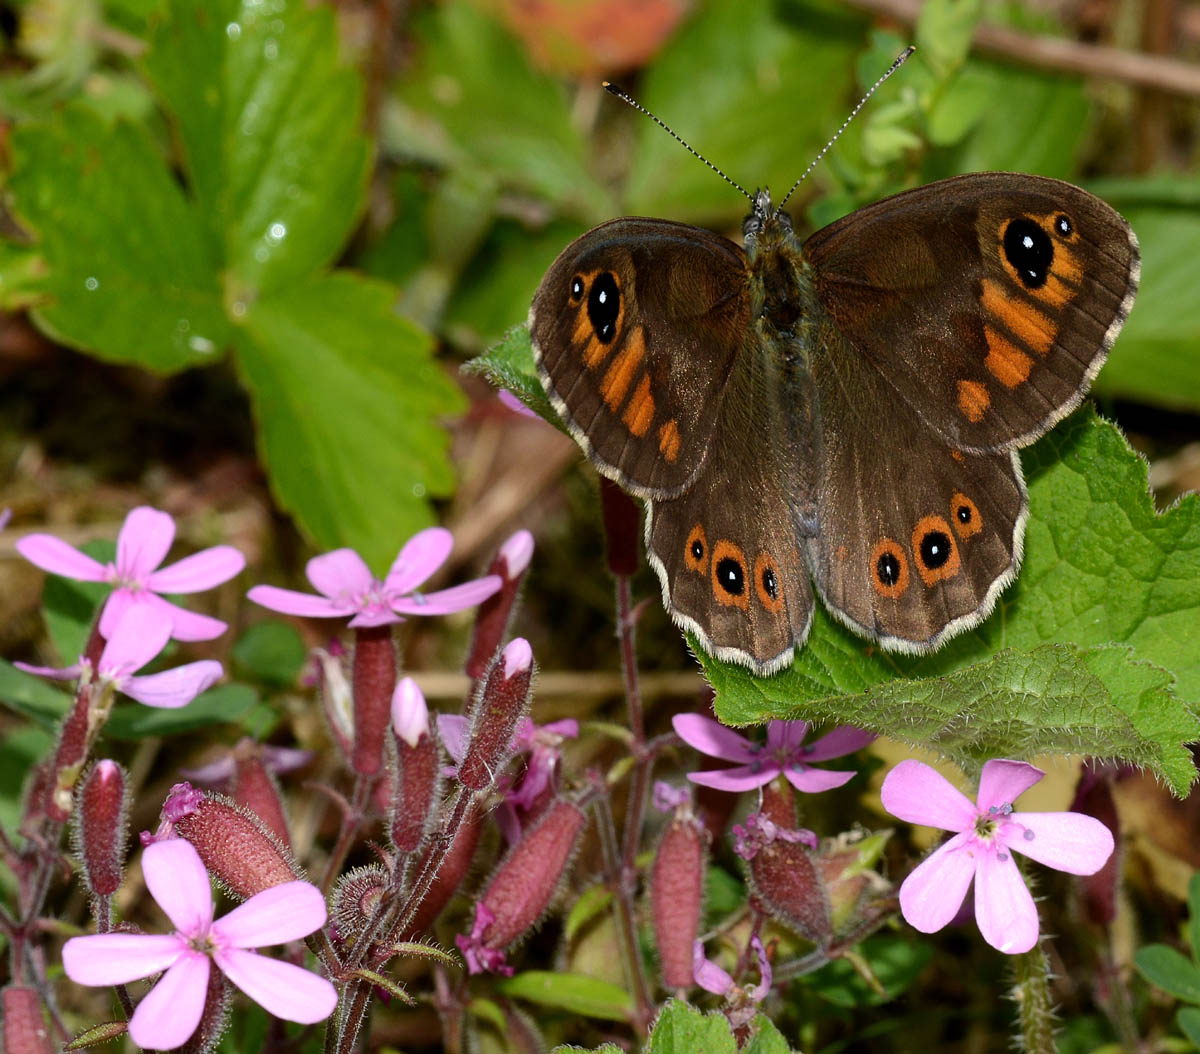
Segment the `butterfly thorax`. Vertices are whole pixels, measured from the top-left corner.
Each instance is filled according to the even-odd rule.
[[[752,278],[754,316],[761,331],[773,344],[806,346],[805,322],[812,319],[814,293],[800,245],[794,233],[791,217],[781,208],[773,209],[768,189],[760,189],[754,196],[752,210],[743,225],[745,247],[749,260]]]

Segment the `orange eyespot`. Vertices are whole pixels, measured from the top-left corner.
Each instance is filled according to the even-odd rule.
[[[689,533],[685,542],[684,559],[686,567],[690,570],[703,574],[707,574],[709,551],[708,544],[704,528],[699,524],[695,524]]]
[[[755,560],[753,573],[756,595],[765,609],[773,614],[781,613],[784,608],[784,601],[781,577],[778,565],[768,553],[762,551]]]
[[[900,545],[892,539],[885,538],[877,542],[870,557],[870,574],[873,587],[880,596],[891,599],[901,596],[907,590],[909,583],[909,570],[908,561]]]
[[[740,548],[725,540],[720,540],[714,544],[711,561],[711,579],[713,591],[718,603],[748,611],[750,587],[747,577],[747,567],[745,558]]]
[[[914,529],[912,537],[912,547],[920,575],[927,586],[932,586],[939,581],[953,577],[960,570],[960,556],[949,525],[943,517],[932,515],[921,518]]]
[[[979,532],[983,526],[982,518],[977,506],[971,499],[961,492],[956,492],[951,499],[950,506],[950,520],[959,538],[964,540]]]

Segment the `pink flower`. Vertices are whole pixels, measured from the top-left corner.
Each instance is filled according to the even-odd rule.
[[[158,569],[174,541],[175,523],[170,514],[142,505],[130,511],[118,535],[116,562],[104,565],[50,534],[30,534],[17,541],[16,548],[26,559],[47,572],[78,580],[110,583],[117,587],[105,602],[98,629],[105,638],[111,637],[123,615],[134,605],[146,605],[170,616],[171,635],[181,641],[213,640],[227,629],[226,622],[178,607],[157,594],[187,594],[210,589],[237,575],[246,564],[241,552],[230,546],[219,546],[197,552],[165,568]]]
[[[277,612],[306,617],[351,617],[351,627],[379,626],[403,621],[402,615],[442,615],[476,605],[501,589],[501,578],[491,575],[429,594],[421,594],[416,588],[434,574],[447,558],[454,542],[449,531],[434,527],[419,532],[404,545],[383,582],[374,578],[363,559],[353,549],[340,549],[311,559],[306,566],[306,575],[320,596],[266,585],[254,586],[247,595],[252,601]]]
[[[673,728],[683,740],[702,754],[741,763],[735,768],[688,773],[688,779],[695,783],[721,790],[739,792],[763,786],[781,772],[798,791],[816,793],[841,786],[853,778],[854,772],[813,769],[810,764],[853,753],[872,742],[876,735],[847,725],[836,728],[812,744],[804,744],[804,738],[809,726],[807,722],[774,720],[768,723],[766,745],[752,742],[716,721],[696,714],[678,714],[673,719]]]
[[[136,672],[160,653],[172,635],[172,619],[156,605],[138,603],[128,608],[109,635],[94,672],[86,658],[69,667],[59,669],[35,666],[19,662],[12,664],[25,672],[63,680],[86,676],[148,706],[173,709],[185,706],[219,679],[223,672],[221,664],[213,660],[202,660],[148,675],[136,676]]]
[[[215,922],[210,880],[195,848],[179,838],[150,844],[143,852],[143,871],[149,892],[177,929],[170,935],[112,933],[72,938],[63,946],[63,965],[68,977],[79,984],[97,986],[125,983],[166,971],[138,1005],[129,1024],[130,1037],[140,1047],[162,1051],[178,1047],[191,1036],[202,1018],[212,961],[232,983],[278,1018],[307,1024],[326,1019],[334,1010],[338,996],[329,981],[297,966],[256,954],[252,948],[300,939],[324,925],[327,910],[321,892],[307,882],[288,882],[263,890]]]
[[[720,966],[705,956],[703,942],[697,940],[693,947],[693,978],[695,983],[711,993],[733,997],[737,994],[738,988],[732,976]],[[750,941],[751,948],[755,951],[760,971],[760,984],[741,990],[748,1002],[758,1004],[765,998],[771,987],[773,978],[771,966],[761,939],[755,934]]]
[[[1038,940],[1039,924],[1035,905],[1012,856],[1014,850],[1048,866],[1073,874],[1088,875],[1100,870],[1113,851],[1113,835],[1098,819],[1073,812],[1037,813],[1014,812],[1013,801],[1045,775],[1033,765],[1011,760],[989,760],[983,767],[975,805],[929,765],[910,759],[891,769],[884,781],[880,794],[884,808],[900,819],[956,832],[906,877],[899,894],[902,913],[911,926],[927,934],[941,929],[955,917],[974,879],[976,921],[985,940],[998,950],[1012,955],[1030,950]]]
[[[416,747],[422,735],[429,732],[429,710],[424,696],[416,682],[410,677],[404,677],[398,682],[394,691],[391,706],[391,720],[395,734],[409,746]]]

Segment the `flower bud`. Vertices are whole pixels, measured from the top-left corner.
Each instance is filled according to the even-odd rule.
[[[95,896],[110,897],[120,886],[127,839],[127,801],[125,772],[115,761],[104,759],[93,765],[83,782],[79,796],[76,818],[76,832],[77,846],[87,886]]]
[[[416,682],[410,677],[404,677],[398,683],[393,695],[391,707],[391,719],[394,734],[410,747],[415,747],[422,734],[428,733],[430,728],[428,707],[424,696]]]
[[[891,832],[887,830],[873,833],[847,832],[823,843],[813,858],[823,883],[830,905],[830,924],[836,941],[840,944],[854,943],[864,938],[897,910],[898,902],[892,885],[875,870]]]
[[[600,481],[600,489],[608,568],[613,575],[629,577],[635,573],[638,566],[641,513],[636,503],[615,483],[602,477]]]
[[[352,694],[341,657],[345,649],[336,649],[331,646],[329,650],[315,649],[313,653],[317,663],[317,673],[321,687],[321,698],[327,722],[334,739],[338,745],[344,758],[349,762],[353,752],[354,719]]]
[[[340,878],[333,894],[330,916],[335,939],[351,947],[368,925],[388,888],[388,875],[384,868],[376,863],[352,870]]]
[[[748,865],[751,888],[768,913],[820,947],[826,947],[832,935],[831,911],[827,892],[814,861],[812,851],[800,841],[776,837],[757,849]]]
[[[10,984],[4,987],[1,1002],[3,1009],[3,1049],[6,1054],[53,1054],[55,1047],[51,1040],[40,997],[35,988]]]
[[[441,759],[437,741],[429,729],[426,710],[426,728],[412,745],[398,735],[394,739],[396,766],[392,797],[389,806],[389,831],[393,847],[400,853],[412,853],[422,843],[431,823],[441,774]]]
[[[237,897],[246,898],[272,886],[306,877],[286,849],[259,818],[223,795],[197,792],[187,782],[173,786],[163,809],[163,815],[176,835],[187,839],[196,849],[206,869]]]
[[[352,685],[354,716],[354,747],[351,761],[355,772],[368,777],[377,775],[382,767],[384,741],[391,714],[391,701],[396,679],[396,659],[391,626],[357,627],[353,658]]]
[[[479,791],[490,786],[496,773],[512,754],[512,740],[518,724],[528,710],[532,672],[532,653],[528,642],[521,637],[510,642],[490,668],[474,711],[468,745],[458,772],[458,780],[468,789]]]
[[[291,847],[290,836],[284,805],[278,784],[273,774],[268,768],[260,752],[254,749],[238,750],[230,791],[234,801],[259,818],[284,847]]]
[[[472,973],[487,969],[503,971],[503,952],[527,932],[543,915],[560,883],[586,820],[584,812],[572,802],[560,798],[509,852],[494,873],[477,905],[475,923],[469,936],[460,935],[455,939]]]
[[[651,912],[660,962],[663,985],[668,988],[682,988],[691,986],[693,971],[693,947],[698,935],[701,915],[706,857],[705,830],[689,812],[682,810],[664,831],[656,853],[650,879]]]
[[[442,853],[440,864],[429,890],[420,903],[414,916],[398,940],[403,941],[419,940],[426,934],[451,898],[463,883],[472,862],[482,829],[482,813],[477,803],[472,800],[449,848]],[[428,842],[414,871],[418,873],[429,864],[431,854],[440,850],[435,842]]]
[[[55,822],[64,822],[70,817],[73,803],[73,791],[87,758],[89,746],[89,727],[91,720],[91,706],[94,690],[93,684],[81,682],[70,710],[64,720],[54,756],[54,781],[45,803],[46,812]]]
[[[518,594],[534,550],[534,538],[528,530],[519,530],[504,542],[488,570],[488,574],[499,576],[502,582],[501,589],[478,606],[471,646],[465,668],[468,675],[475,680],[482,677],[506,633],[514,611]]]

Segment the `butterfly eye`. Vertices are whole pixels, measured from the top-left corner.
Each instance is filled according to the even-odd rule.
[[[620,292],[615,276],[610,272],[603,272],[593,281],[588,297],[587,311],[597,339],[606,344],[611,342],[617,334],[617,324],[620,314]]]
[[[1003,246],[1005,257],[1024,286],[1030,289],[1040,288],[1047,281],[1053,260],[1054,250],[1050,237],[1037,223],[1027,219],[1020,219],[1010,222],[1006,227],[1003,238]]]

